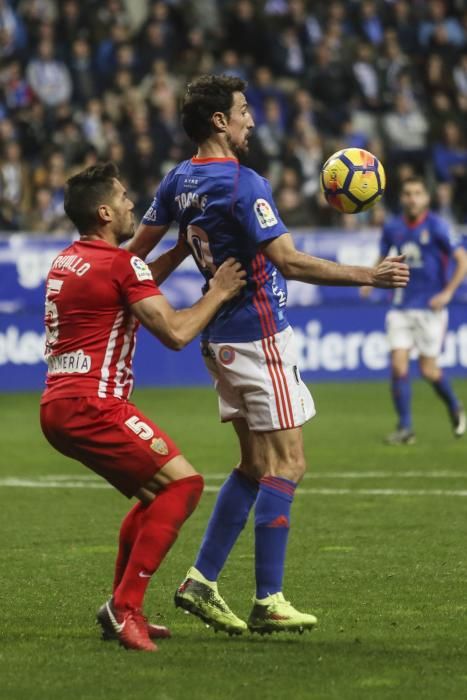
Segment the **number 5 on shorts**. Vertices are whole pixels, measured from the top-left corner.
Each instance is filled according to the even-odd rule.
[[[125,421],[125,425],[143,440],[149,440],[154,436],[154,432],[151,427],[144,422],[140,420],[138,416],[134,415]]]

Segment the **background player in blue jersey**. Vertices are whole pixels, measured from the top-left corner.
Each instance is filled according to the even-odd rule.
[[[402,214],[388,221],[383,228],[380,250],[382,260],[390,251],[396,254],[403,254],[411,270],[410,282],[406,288],[396,290],[393,299],[393,307],[387,314],[386,327],[391,354],[392,380],[392,395],[399,421],[396,431],[387,436],[386,441],[390,444],[412,444],[415,440],[412,424],[409,358],[411,350],[415,347],[419,353],[419,365],[422,376],[430,382],[437,394],[447,407],[455,436],[460,437],[465,433],[466,427],[465,413],[449,382],[438,365],[438,360],[448,323],[448,305],[467,272],[467,254],[451,233],[448,223],[435,213],[429,210],[429,194],[423,179],[416,177],[406,179],[402,187],[400,198]],[[456,262],[452,275],[448,278],[447,270],[450,257]]]
[[[180,245],[155,262],[154,273],[159,283],[190,250],[207,283],[226,256],[236,257],[248,273],[245,291],[222,309],[203,334],[203,355],[218,392],[221,420],[232,422],[240,443],[240,462],[221,488],[197,558],[175,595],[175,603],[200,617],[215,628],[238,634],[248,627],[229,608],[216,589],[218,576],[254,505],[255,509],[256,596],[248,624],[249,630],[263,632],[310,629],[316,622],[315,616],[297,611],[282,595],[282,582],[292,503],[295,490],[306,469],[301,426],[315,414],[313,399],[300,377],[293,333],[286,318],[287,278],[309,283],[405,287],[409,272],[401,257],[388,258],[373,268],[343,266],[298,252],[276,208],[268,181],[239,163],[238,156],[248,151],[248,139],[254,124],[244,95],[245,83],[237,78],[222,76],[202,76],[189,85],[182,110],[183,127],[198,147],[196,156],[173,169],[164,179],[130,247],[144,257],[176,220],[180,234]]]

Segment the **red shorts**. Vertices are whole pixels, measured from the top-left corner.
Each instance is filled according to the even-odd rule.
[[[130,498],[158,471],[169,461],[180,454],[176,445],[158,426],[142,414],[134,404],[114,398],[81,397],[56,399],[41,405],[40,419],[43,433],[52,446],[63,454],[79,461],[104,478],[125,495]]]

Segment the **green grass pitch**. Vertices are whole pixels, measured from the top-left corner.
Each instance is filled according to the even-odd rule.
[[[119,524],[129,503],[110,488],[91,488],[97,481],[76,478],[89,474],[81,465],[64,459],[45,443],[38,426],[38,394],[1,395],[0,497],[1,555],[0,692],[1,700],[274,700],[279,698],[333,700],[425,699],[460,700],[467,696],[467,497],[467,440],[453,440],[445,411],[428,386],[416,383],[414,405],[418,443],[412,447],[393,448],[382,445],[381,436],[395,424],[386,384],[317,385],[313,390],[319,414],[304,430],[309,471],[295,500],[285,583],[285,595],[298,607],[316,613],[320,626],[312,634],[229,639],[172,607],[173,591],[193,560],[223,474],[227,474],[238,458],[231,427],[218,425],[215,395],[210,389],[148,390],[136,392],[134,401],[174,437],[193,464],[205,475],[209,490],[149,588],[146,609],[152,619],[171,625],[174,638],[161,643],[158,655],[128,652],[111,643],[102,643],[94,623],[94,612],[109,594]],[[250,520],[220,580],[220,590],[237,613],[247,617],[254,589],[253,532]],[[467,384],[458,380],[456,387],[467,405]]]

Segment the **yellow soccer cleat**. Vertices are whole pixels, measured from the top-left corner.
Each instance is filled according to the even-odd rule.
[[[198,617],[216,631],[224,631],[231,635],[239,635],[247,630],[247,624],[233,613],[218,592],[217,582],[208,581],[195,567],[191,567],[182,583],[177,590],[174,597],[175,606],[180,607]]]
[[[297,611],[290,602],[286,601],[282,593],[279,592],[260,600],[254,598],[254,605],[248,621],[248,627],[251,632],[255,632],[262,634],[277,632],[297,632],[302,633],[306,630],[311,629],[317,624],[317,618],[313,615]]]

